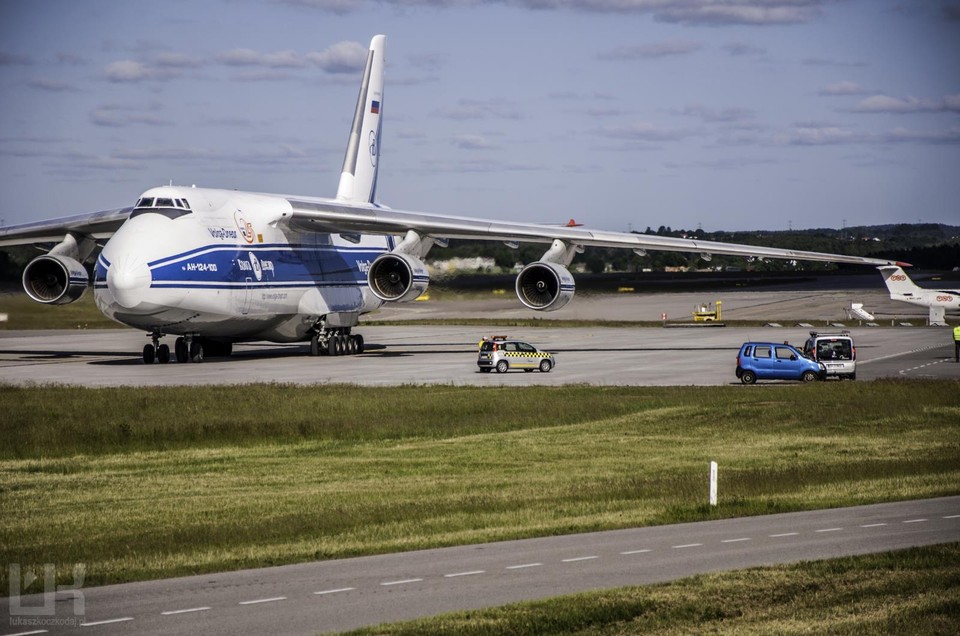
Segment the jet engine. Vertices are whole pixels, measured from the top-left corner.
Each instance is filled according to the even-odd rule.
[[[46,254],[36,258],[29,263],[24,270],[22,280],[25,291],[36,302],[47,304],[67,304],[78,300],[85,292],[89,283],[89,277],[83,265],[73,258],[59,254]]]
[[[368,273],[368,281],[371,292],[378,298],[385,301],[398,302],[406,302],[414,300],[426,290],[429,284],[429,275],[425,265],[421,260],[407,253],[390,252],[379,255],[370,266]]]
[[[518,274],[516,281],[516,292],[521,303],[531,309],[545,311],[553,311],[562,308],[573,298],[575,290],[575,282],[568,269],[562,265],[552,262],[538,261],[529,264]]]

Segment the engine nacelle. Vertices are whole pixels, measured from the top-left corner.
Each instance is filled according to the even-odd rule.
[[[516,280],[516,292],[519,299],[525,306],[531,309],[543,311],[552,311],[562,308],[573,298],[575,290],[575,281],[567,268],[556,263],[541,261],[528,264],[519,274]]]
[[[25,291],[36,302],[47,304],[67,304],[78,300],[85,292],[89,283],[89,277],[83,265],[73,258],[58,254],[46,254],[31,261],[24,270],[22,280]]]
[[[368,272],[368,281],[371,292],[378,298],[385,301],[398,302],[406,302],[414,300],[426,290],[429,284],[429,274],[423,262],[410,254],[391,252],[379,255],[371,265]]]

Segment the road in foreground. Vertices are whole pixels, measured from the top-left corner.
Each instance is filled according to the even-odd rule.
[[[83,589],[84,613],[74,616],[73,593],[58,593],[57,613],[46,622],[13,623],[23,616],[10,616],[10,598],[0,601],[4,617],[0,634],[47,630],[51,633],[118,634],[217,634],[262,633],[306,634],[339,630],[590,590],[667,581],[701,573],[861,554],[960,541],[960,496],[934,499],[514,541],[348,559]],[[40,595],[18,599],[21,607],[42,605]]]

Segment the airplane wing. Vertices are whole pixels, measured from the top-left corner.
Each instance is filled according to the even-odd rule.
[[[870,265],[910,265],[892,260],[738,244],[630,233],[603,231],[574,226],[551,226],[404,211],[369,205],[360,205],[328,199],[286,197],[292,208],[289,224],[300,229],[333,233],[354,232],[373,234],[403,235],[412,230],[423,237],[549,243],[559,239],[569,245],[693,253],[704,255],[726,255],[794,260],[837,262]]]
[[[27,244],[60,242],[69,232],[95,240],[108,239],[130,215],[132,208],[126,207],[30,223],[0,227],[0,247]]]

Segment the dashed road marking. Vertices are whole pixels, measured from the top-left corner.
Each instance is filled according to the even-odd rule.
[[[580,557],[564,559],[561,561],[564,563],[569,563],[589,560],[598,559],[598,556],[583,556],[585,557]]]
[[[314,595],[327,595],[331,594],[342,593],[355,590],[357,588],[351,587],[347,587],[341,588],[313,592]]]
[[[960,515],[949,515],[942,518],[947,519],[953,519],[960,518]]]
[[[779,538],[799,535],[799,533],[797,532],[790,532],[786,533],[776,534],[767,535],[771,538]]]
[[[131,621],[135,619],[132,617],[124,617],[120,618],[93,622],[85,622],[81,624],[81,627],[87,627],[110,624]]]
[[[385,582],[380,583],[381,586],[392,586],[412,583],[419,582],[423,581],[423,578],[413,578],[409,579]]]
[[[20,632],[13,634],[7,636],[32,636],[32,635],[48,633],[48,630],[33,630],[35,631]]]
[[[732,543],[743,542],[752,540],[753,539],[749,538],[743,537],[745,538],[741,538],[722,540],[721,543]]]
[[[683,549],[688,548],[699,547],[703,545],[702,543],[690,543],[692,544],[687,544],[672,546],[673,549]]]
[[[251,605],[264,603],[275,602],[279,601],[286,600],[287,597],[282,596],[278,597],[275,597],[239,602],[238,605]]]
[[[886,523],[872,523],[874,524],[870,524],[860,525],[861,528],[870,528],[886,526],[889,525]]]
[[[922,518],[918,519],[907,520],[903,521],[904,524],[908,524],[924,522],[928,521],[928,519]]]
[[[648,553],[652,551],[649,549],[639,549],[637,550],[632,550],[628,551],[620,552],[621,555],[631,555],[635,554]]]
[[[817,533],[821,533],[834,532],[841,531],[844,529],[841,527],[834,527],[836,528],[832,528],[820,529],[814,531]]]
[[[452,578],[470,576],[483,574],[486,572],[483,570],[477,570],[473,571],[470,571],[454,573],[444,575],[445,578]]]
[[[536,562],[538,563],[531,563],[509,566],[504,569],[511,570],[522,569],[527,568],[538,567],[543,565],[543,563]]]
[[[187,608],[188,609],[173,610],[161,612],[161,615],[167,616],[197,612],[209,610],[212,608],[208,606],[201,606],[203,607]]]

